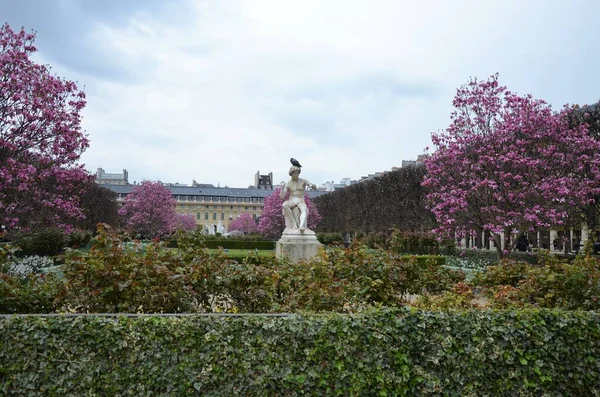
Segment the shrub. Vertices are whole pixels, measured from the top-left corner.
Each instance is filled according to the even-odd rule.
[[[99,316],[42,318],[17,316],[0,318],[2,341],[0,345],[0,394],[37,396],[56,395],[200,395],[223,396],[243,395],[262,396],[313,395],[450,395],[489,396],[546,395],[597,396],[600,377],[600,318],[597,313],[530,310],[520,312],[490,311],[431,312],[415,310],[372,310],[356,315],[329,314],[275,317],[257,316],[225,317],[163,317],[153,316],[108,318]]]
[[[109,226],[100,226],[96,244],[87,253],[71,250],[66,253],[63,271],[66,282],[65,287],[57,301],[64,307],[74,308],[80,311],[101,312],[136,312],[140,311],[159,312],[176,312],[189,311],[189,304],[181,275],[183,263],[169,250],[162,249],[158,243],[144,247],[123,247],[120,239],[113,234],[107,232]]]
[[[454,244],[451,240],[444,243],[445,245],[441,246],[437,239],[436,235],[430,232],[410,231],[404,231],[395,229],[391,235],[389,245],[395,251],[401,253],[423,255],[436,255],[449,250],[443,248]]]
[[[91,232],[84,230],[73,230],[66,238],[66,246],[70,248],[74,248],[74,249],[86,247],[90,242],[92,238]]]
[[[475,299],[475,295],[471,287],[465,283],[461,282],[455,284],[450,291],[445,291],[439,295],[425,294],[417,298],[414,306],[424,309],[433,310],[446,310],[467,309],[482,308]]]
[[[492,287],[502,285],[509,285],[515,287],[524,279],[526,278],[530,268],[529,264],[522,262],[518,262],[506,259],[503,259],[499,265],[487,267],[485,272],[476,274],[472,281],[474,285],[486,287]]]
[[[103,226],[99,230],[96,244],[87,252],[69,249],[64,256],[63,272],[65,284],[55,297],[52,309],[85,312],[209,312],[220,311],[237,312],[328,311],[345,311],[373,305],[397,306],[403,304],[403,295],[426,292],[437,293],[450,289],[453,283],[464,280],[464,272],[447,270],[440,266],[437,258],[404,257],[391,252],[370,249],[355,244],[347,249],[331,249],[306,263],[296,264],[274,258],[249,258],[239,261],[228,258],[223,251],[210,252],[202,247],[203,240],[197,234],[186,234],[179,238],[179,250],[167,250],[160,244],[122,243],[118,236]],[[11,308],[5,306],[5,311],[13,312]]]
[[[21,249],[18,255],[27,256],[37,255],[40,256],[54,256],[61,253],[67,242],[66,236],[61,229],[53,228],[45,228],[37,231],[29,235],[19,236],[16,237],[15,242]]]
[[[344,239],[342,233],[317,233],[317,238],[319,242],[325,245],[336,244],[342,244],[344,243]]]
[[[256,249],[261,250],[275,250],[275,242],[271,241],[256,241],[236,240],[222,239],[220,240],[205,240],[204,245],[208,248],[214,249],[218,248],[231,249],[241,249],[252,250]]]
[[[509,308],[529,306],[575,310],[600,310],[600,259],[591,257],[582,257],[576,259],[572,264],[564,263],[557,259],[553,259],[539,266],[532,266],[527,264],[515,262],[503,262],[501,266],[490,266],[485,273],[476,276],[473,280],[474,285],[486,287],[486,291],[493,307],[502,308]]]
[[[63,283],[63,279],[53,273],[45,274],[35,274],[31,273],[25,276],[5,274],[0,273],[0,313],[48,313],[56,311],[55,299],[62,289]]]
[[[367,233],[358,233],[355,240],[359,243],[373,249],[388,249],[390,246],[390,233],[386,232],[369,232]]]

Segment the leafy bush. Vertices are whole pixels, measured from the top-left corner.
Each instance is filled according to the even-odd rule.
[[[425,294],[417,298],[414,306],[419,308],[431,310],[441,310],[468,309],[481,308],[477,301],[472,288],[467,284],[463,282],[456,283],[450,291],[445,291],[441,294],[437,295],[429,294]]]
[[[378,232],[358,233],[355,239],[358,243],[366,246],[373,249],[388,249],[390,246],[390,232],[385,232],[380,231]]]
[[[342,233],[317,233],[316,235],[319,242],[325,245],[336,244],[342,244],[344,243],[344,239]]]
[[[30,273],[24,277],[20,275],[13,275],[0,273],[0,313],[47,313],[54,312],[57,308],[55,301],[63,286],[63,279],[53,273],[45,274],[36,274]]]
[[[100,228],[96,243],[89,251],[67,250],[62,268],[65,284],[53,303],[56,310],[84,312],[271,312],[308,310],[313,311],[344,311],[372,305],[402,305],[404,295],[427,291],[435,293],[450,289],[455,282],[464,280],[464,273],[445,269],[439,265],[441,257],[404,257],[391,252],[372,250],[356,244],[347,249],[330,249],[307,263],[296,264],[274,258],[260,258],[251,256],[243,260],[232,260],[222,251],[210,252],[202,247],[203,239],[196,234],[187,234],[179,239],[179,250],[167,250],[159,243],[148,244],[122,243],[118,236],[107,229]]]
[[[56,395],[200,395],[223,396],[244,395],[261,396],[306,395],[438,395],[503,396],[532,395],[599,396],[600,374],[600,317],[597,313],[536,310],[518,312],[488,311],[427,312],[415,310],[381,310],[352,315],[329,314],[276,317],[254,316],[228,317],[163,317],[153,316],[108,318],[99,316],[42,318],[16,316],[0,318],[0,374],[0,394],[37,396]]]
[[[492,307],[505,308],[523,307],[530,306],[538,307],[586,310],[600,310],[600,259],[592,257],[579,257],[572,263],[565,263],[556,258],[548,257],[541,266],[532,266],[524,263],[505,261],[501,265],[488,267],[487,271],[476,276],[472,281],[474,285],[485,287]]]
[[[170,249],[179,247],[181,239],[188,240],[194,240],[197,247],[202,247],[214,249],[221,247],[225,249],[272,250],[275,248],[275,242],[269,239],[266,239],[261,236],[256,234],[244,235],[237,235],[234,237],[227,237],[212,235],[205,235],[199,230],[191,232],[179,232],[166,238],[165,241]]]
[[[252,250],[256,249],[261,250],[275,250],[275,242],[271,241],[258,241],[238,240],[222,239],[220,240],[205,240],[204,245],[208,248],[216,249],[220,247],[228,249],[243,249]]]
[[[16,236],[15,242],[21,249],[18,255],[27,256],[37,255],[40,256],[55,256],[62,252],[67,243],[67,239],[63,231],[57,228],[47,228],[36,231],[30,235]]]
[[[391,235],[389,244],[391,249],[397,252],[401,253],[423,255],[428,255],[451,254],[455,252],[455,243],[451,240],[445,240],[440,244],[436,235],[430,232],[414,231],[406,231],[394,229]]]
[[[486,287],[492,287],[500,285],[509,285],[515,287],[524,279],[526,278],[531,266],[528,263],[512,261],[504,258],[497,266],[488,266],[485,272],[476,274],[476,275],[472,281],[474,285]]]
[[[62,307],[75,309],[79,311],[102,312],[136,312],[140,311],[159,312],[178,312],[190,310],[182,279],[183,263],[169,250],[161,249],[160,245],[156,244],[143,247],[124,247],[117,236],[104,230],[107,226],[102,226],[99,231],[96,244],[87,253],[71,250],[66,253],[63,271],[66,282],[64,289],[58,298],[58,302]]]
[[[67,236],[66,241],[66,246],[74,249],[86,247],[90,242],[92,238],[92,233],[86,230],[74,230]]]

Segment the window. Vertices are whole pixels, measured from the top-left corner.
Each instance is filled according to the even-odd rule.
[[[233,209],[233,206],[230,206],[230,209]]]
[[[225,220],[225,214],[223,213],[221,213],[221,220]]]
[[[207,211],[205,214],[205,220],[209,220],[209,214]]]
[[[244,202],[250,202],[250,198],[248,197],[244,197]]]
[[[196,220],[201,220],[201,214],[199,211],[196,215]]]
[[[213,213],[213,220],[217,220],[217,213]]]
[[[256,213],[253,214],[253,219],[256,219],[257,217]]]
[[[247,211],[249,207],[247,206],[246,206],[243,208]]]

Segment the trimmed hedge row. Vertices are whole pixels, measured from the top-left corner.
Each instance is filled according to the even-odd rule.
[[[146,396],[165,395],[256,396],[307,395],[516,395],[559,395],[598,396],[600,380],[600,316],[593,312],[567,312],[542,310],[514,312],[431,312],[404,309],[376,311],[355,315],[316,315],[280,317],[253,316],[227,317],[25,317],[12,316],[0,318],[0,391],[2,395],[127,395]]]
[[[446,256],[428,255],[402,255],[401,258],[407,260],[409,260],[414,257],[417,264],[425,266],[426,265],[431,264],[439,266],[445,265],[446,261]]]
[[[205,240],[204,244],[207,248],[214,249],[221,247],[225,249],[245,249],[252,250],[256,249],[261,250],[275,250],[275,241],[256,241],[234,240],[222,239],[224,240]]]

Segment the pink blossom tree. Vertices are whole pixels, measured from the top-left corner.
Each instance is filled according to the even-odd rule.
[[[258,229],[256,221],[249,213],[243,213],[236,219],[232,221],[229,225],[229,232],[236,230],[240,231],[246,234],[258,233]]]
[[[159,182],[144,181],[140,184],[135,186],[125,199],[125,204],[119,210],[119,214],[125,218],[127,228],[133,232],[140,233],[147,238],[153,238],[170,232],[176,224],[176,212],[175,214],[176,201],[173,197],[170,191]]]
[[[190,231],[195,230],[197,226],[196,220],[196,216],[192,213],[183,214],[183,213],[176,214],[174,228],[175,230]]]
[[[458,236],[474,231],[489,231],[496,244],[498,256],[502,257],[504,253],[501,248],[501,233],[505,232],[505,252],[513,249],[517,239],[509,241],[509,235],[563,224],[567,221],[568,207],[589,201],[598,190],[600,177],[599,143],[590,137],[584,125],[570,126],[565,115],[568,109],[556,113],[543,101],[534,99],[531,95],[519,96],[498,85],[497,74],[484,81],[474,79],[457,90],[453,103],[456,110],[452,113],[450,126],[444,131],[432,134],[432,140],[437,149],[425,162],[428,173],[423,183],[427,190],[427,202],[438,222],[437,232]],[[583,178],[579,176],[592,173],[596,178]]]
[[[267,237],[274,238],[280,237],[285,227],[285,222],[283,214],[283,201],[287,200],[289,197],[289,193],[285,198],[285,200],[280,200],[280,187],[277,187],[271,195],[265,198],[263,211],[259,221],[258,228],[259,233]],[[309,213],[307,221],[307,225],[309,229],[315,229],[321,218],[321,217],[316,207],[306,194],[304,198]]]
[[[88,140],[80,126],[80,112],[86,104],[84,93],[77,88],[76,84],[53,75],[48,66],[34,63],[29,57],[37,51],[34,46],[35,34],[23,31],[15,32],[6,24],[0,28],[0,222],[10,228],[20,227],[25,229],[39,226],[60,225],[66,226],[68,220],[81,219],[83,214],[79,204],[79,198],[91,176],[77,163],[82,153],[88,146]]]

